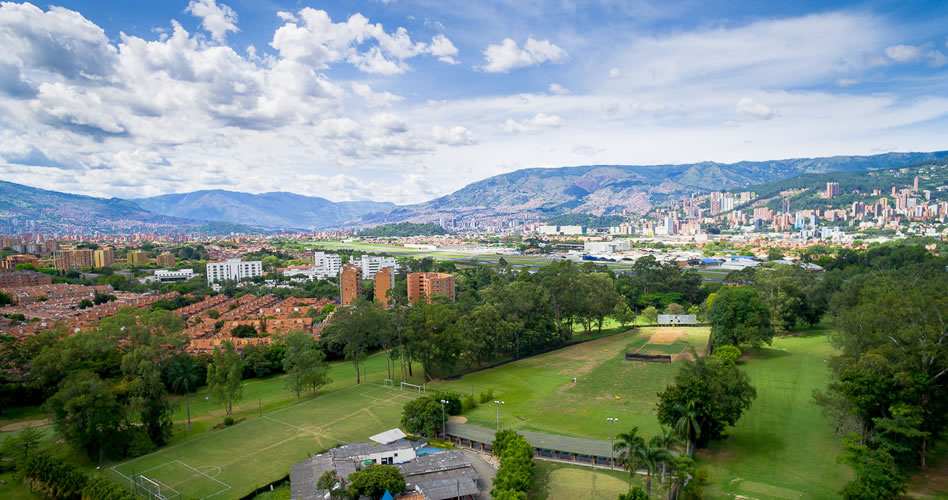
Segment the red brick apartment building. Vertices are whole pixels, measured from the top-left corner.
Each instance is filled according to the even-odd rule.
[[[451,301],[455,300],[455,291],[453,275],[444,273],[427,272],[429,273],[412,273],[408,274],[408,301],[411,306],[423,298],[427,303],[431,303],[431,297],[435,295],[446,295]]]

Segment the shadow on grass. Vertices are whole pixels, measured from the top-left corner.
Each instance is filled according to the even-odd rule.
[[[766,347],[761,347],[759,348],[748,348],[748,350],[744,352],[739,362],[740,365],[749,360],[762,360],[773,359],[791,356],[793,354],[788,351]]]

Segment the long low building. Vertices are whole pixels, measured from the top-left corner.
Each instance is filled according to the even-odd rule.
[[[609,442],[596,440],[518,430],[517,432],[524,436],[533,449],[535,458],[569,461],[590,465],[609,467],[612,460],[612,449]],[[495,434],[493,430],[473,425],[454,422],[446,422],[445,427],[446,435],[444,439],[453,443],[483,451],[491,452]]]

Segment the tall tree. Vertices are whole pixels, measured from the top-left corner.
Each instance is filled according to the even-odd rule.
[[[87,371],[77,371],[70,374],[62,383],[58,392],[45,403],[51,412],[56,429],[66,440],[87,452],[90,457],[97,455],[101,458],[105,455],[121,455],[123,445],[120,440],[120,431],[125,420],[124,409],[107,383],[94,373]]]
[[[771,325],[769,309],[760,297],[759,292],[753,288],[744,286],[727,286],[718,291],[708,315],[711,325],[712,346],[716,347],[724,345],[732,345],[737,346],[749,344],[755,347],[771,343],[774,333]]]
[[[345,358],[353,363],[355,369],[357,385],[362,381],[360,367],[367,354],[368,349],[377,343],[376,333],[382,326],[384,317],[380,308],[371,302],[360,299],[351,306],[337,309],[330,324],[322,331],[327,343],[337,348],[341,348]]]
[[[329,383],[328,370],[323,362],[325,357],[312,336],[298,330],[290,331],[283,340],[287,347],[284,357],[284,370],[287,374],[286,384],[288,388],[295,392],[299,403],[301,397],[301,391],[310,386],[315,394],[318,388]]]
[[[688,416],[688,411],[694,411],[700,431],[696,436],[696,445],[700,446],[711,440],[720,438],[727,426],[733,426],[756,397],[756,391],[751,385],[746,374],[732,363],[727,363],[713,356],[683,362],[673,383],[660,392],[657,408],[658,419],[661,424],[675,427],[683,417]]]
[[[161,379],[161,365],[154,360],[159,357],[151,347],[146,345],[140,345],[133,351],[125,355],[122,360],[122,367],[129,390],[130,409],[137,413],[152,442],[157,446],[163,445],[171,435],[173,423],[171,416],[172,408],[167,396],[167,390]]]
[[[191,356],[186,354],[176,358],[169,368],[168,373],[168,377],[172,390],[177,393],[184,394],[186,402],[187,421],[188,431],[191,432],[190,406],[189,401],[191,393],[196,390],[202,381],[202,368],[198,362]]]
[[[618,453],[616,460],[626,468],[628,472],[629,487],[631,488],[632,475],[638,467],[642,466],[642,451],[646,446],[644,438],[638,435],[638,427],[634,427],[629,431],[615,436],[614,450]]]
[[[207,369],[207,378],[208,390],[215,401],[224,405],[226,414],[231,415],[234,401],[242,399],[242,363],[234,345],[231,341],[224,341],[221,346],[215,346],[210,364]]]

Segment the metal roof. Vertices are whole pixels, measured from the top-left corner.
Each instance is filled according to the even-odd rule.
[[[480,493],[476,481],[468,477],[458,477],[454,478],[441,479],[418,484],[414,487],[427,498],[431,500],[442,500],[464,496],[476,496]]]
[[[397,440],[406,438],[406,434],[399,429],[395,428],[390,430],[380,433],[370,437],[370,440],[380,444],[388,444],[397,441]]]
[[[602,457],[611,457],[611,448],[608,441],[604,441],[548,434],[517,430],[519,434],[523,435],[531,446],[535,448]],[[491,430],[469,424],[462,424],[454,422],[446,422],[446,429],[447,433],[454,436],[483,443],[492,443],[495,433]]]

